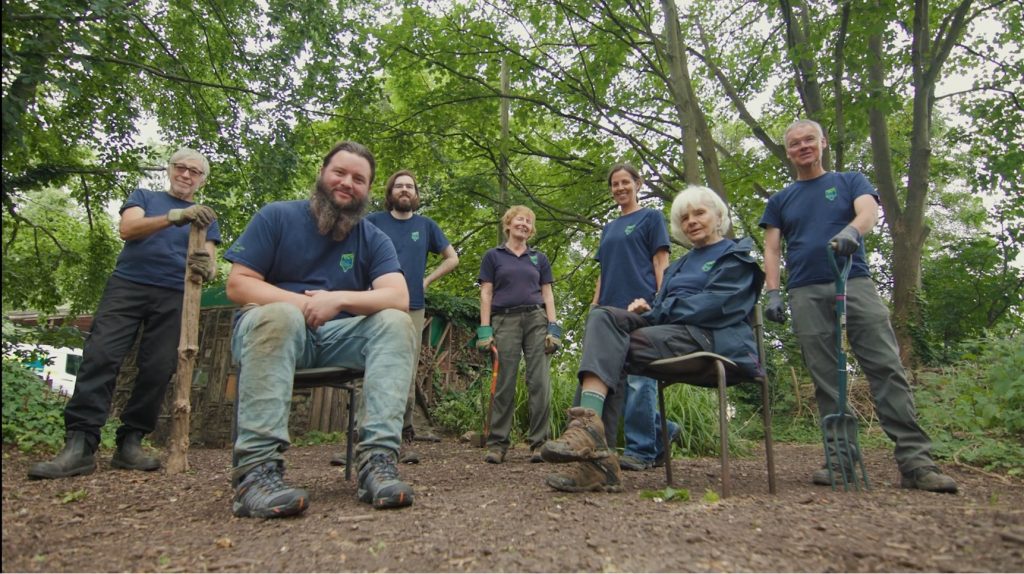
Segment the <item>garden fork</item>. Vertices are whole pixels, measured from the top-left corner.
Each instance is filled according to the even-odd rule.
[[[853,260],[853,255],[848,256],[842,268],[838,266],[834,250],[836,242],[832,242],[826,248],[830,264],[836,276],[835,314],[836,318],[835,339],[837,360],[838,402],[837,412],[823,417],[821,423],[828,475],[833,490],[835,490],[840,479],[845,491],[853,490],[870,489],[868,479],[860,451],[858,439],[858,422],[856,417],[848,411],[847,394],[847,361],[844,342],[846,331],[846,286]],[[834,456],[829,444],[830,438],[836,451]]]

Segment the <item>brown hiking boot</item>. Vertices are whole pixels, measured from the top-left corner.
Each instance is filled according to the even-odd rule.
[[[579,462],[571,467],[567,471],[548,475],[545,480],[546,484],[556,490],[570,492],[622,492],[621,473],[617,457],[613,454],[600,460]]]
[[[499,447],[490,447],[484,458],[484,462],[491,464],[500,464],[504,462],[506,454],[505,450]]]
[[[918,489],[931,492],[948,493],[957,493],[958,489],[957,483],[950,476],[943,474],[936,466],[925,466],[901,475],[901,488],[910,489]]]
[[[541,455],[544,461],[552,463],[558,463],[596,460],[605,458],[612,454],[606,443],[604,426],[600,418],[594,410],[580,407],[573,407],[568,410],[569,422],[566,429],[559,439],[547,441],[541,448]]]

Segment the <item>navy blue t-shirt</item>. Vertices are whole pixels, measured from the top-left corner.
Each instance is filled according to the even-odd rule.
[[[545,254],[529,247],[522,256],[517,256],[503,245],[487,251],[482,260],[478,279],[481,283],[490,282],[493,286],[492,309],[500,309],[524,305],[543,304],[542,285],[553,283],[553,273],[548,259]]]
[[[141,239],[127,241],[118,257],[113,275],[136,283],[183,291],[190,225],[168,227]],[[190,207],[195,203],[177,198],[166,192],[157,192],[136,188],[120,208],[121,215],[129,208],[140,207],[147,217],[164,216],[172,209],[182,209]],[[207,229],[207,240],[219,244],[221,240],[218,222],[214,221]]]
[[[625,308],[637,298],[643,298],[651,303],[657,288],[652,259],[659,250],[670,248],[670,241],[664,218],[660,212],[649,208],[642,209],[620,217],[608,223],[602,231],[598,252],[595,257],[600,263],[601,280],[598,304]]]
[[[715,262],[735,244],[733,240],[726,238],[708,246],[692,249],[679,271],[672,276],[667,284],[663,286],[667,297],[673,297],[684,298],[704,291],[708,278],[708,274],[713,268]]]
[[[834,282],[836,277],[827,256],[828,242],[855,219],[854,200],[863,195],[871,195],[878,201],[877,193],[864,176],[857,172],[828,172],[815,179],[796,181],[769,199],[759,225],[764,228],[769,226],[779,228],[786,244],[786,268],[788,272],[787,287],[791,289],[806,285]],[[870,272],[866,262],[864,246],[862,242],[855,254],[850,277],[870,276]]]
[[[423,284],[426,271],[427,253],[439,254],[451,244],[438,225],[432,219],[416,214],[406,220],[396,219],[388,210],[369,214],[366,219],[384,232],[391,240],[394,246],[408,286],[410,301],[409,310],[420,310],[425,306]]]
[[[225,254],[227,260],[250,268],[263,276],[265,281],[287,291],[302,293],[307,290],[350,291],[369,291],[374,280],[388,273],[402,272],[391,240],[378,227],[361,220],[343,241],[336,241],[319,233],[307,200],[272,202],[260,209],[241,235]],[[343,312],[339,317],[351,316]]]

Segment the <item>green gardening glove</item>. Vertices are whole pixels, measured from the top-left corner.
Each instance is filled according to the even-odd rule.
[[[476,341],[475,345],[477,349],[482,352],[490,352],[490,348],[494,343],[493,328],[490,326],[480,325],[476,331]]]

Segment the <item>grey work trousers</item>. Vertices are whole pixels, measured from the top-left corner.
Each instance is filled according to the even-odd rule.
[[[881,299],[872,280],[867,277],[850,278],[847,284],[847,335],[851,349],[868,380],[877,415],[883,430],[895,443],[895,458],[902,473],[934,464],[930,456],[931,440],[917,422],[912,393],[899,357],[899,351],[889,317],[889,310]],[[835,283],[802,286],[788,291],[793,318],[793,330],[798,339],[805,363],[812,376],[819,413],[823,417],[838,411],[837,351],[834,338],[836,321],[835,312]],[[839,452],[844,452],[848,445],[840,444],[835,437],[827,437],[829,444],[834,444]]]
[[[678,325],[650,325],[641,315],[611,306],[601,306],[592,310],[587,318],[583,352],[577,373],[581,382],[585,373],[591,373],[598,377],[608,388],[602,419],[608,444],[615,445],[617,427],[627,383],[626,375],[635,373],[656,360],[712,349],[711,335],[708,331],[690,326]],[[579,404],[580,388],[575,403]]]
[[[527,387],[530,424],[528,440],[532,449],[540,447],[549,437],[550,404],[551,400],[550,371],[550,357],[545,354],[545,338],[547,334],[547,319],[544,309],[534,309],[527,312],[492,315],[492,323],[498,355],[499,372],[493,404],[487,447],[507,450],[510,444],[509,436],[513,422],[518,368],[521,359],[525,359],[525,378]]]

